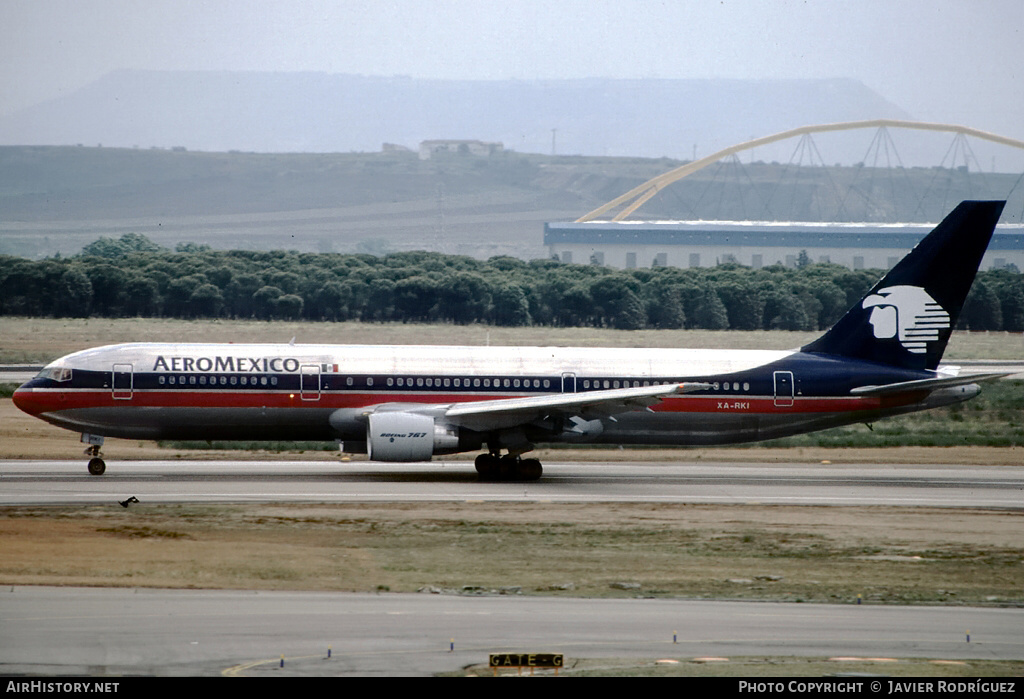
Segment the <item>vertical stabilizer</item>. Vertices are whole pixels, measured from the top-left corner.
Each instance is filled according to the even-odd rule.
[[[821,353],[871,361],[912,369],[936,369],[941,358],[1006,201],[964,201],[959,205],[872,288],[869,293],[820,338],[802,348],[804,352]]]

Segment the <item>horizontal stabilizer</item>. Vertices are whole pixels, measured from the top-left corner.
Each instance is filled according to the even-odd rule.
[[[996,380],[1012,375],[1012,372],[998,373],[970,374],[953,377],[933,378],[902,382],[892,384],[873,386],[863,386],[852,389],[849,393],[860,396],[882,395],[924,390],[930,391],[942,388],[972,384]]]

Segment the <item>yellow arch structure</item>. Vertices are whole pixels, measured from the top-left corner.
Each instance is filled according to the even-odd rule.
[[[1024,149],[1024,141],[1001,136],[969,127],[946,124],[887,119],[872,120],[805,126],[741,143],[722,150],[655,177],[578,219],[579,223],[591,221],[626,203],[631,202],[619,213],[613,217],[611,221],[622,221],[667,186],[727,156],[767,144],[806,134],[869,128],[893,127],[929,131],[952,132],[976,137],[1004,145]]]

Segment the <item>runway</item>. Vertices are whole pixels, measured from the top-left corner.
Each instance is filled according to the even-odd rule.
[[[712,463],[546,463],[544,478],[532,483],[480,483],[472,465],[467,461],[396,465],[364,462],[238,461],[109,461],[106,476],[88,476],[84,463],[61,461],[0,461],[0,505],[64,505],[112,503],[134,496],[148,503],[338,502],[425,502],[504,501],[585,503],[590,502],[646,502],[707,504],[870,505],[1024,509],[1024,467],[975,467],[959,465],[896,465],[852,464],[840,465]]]
[[[487,596],[65,588],[11,586],[0,588],[0,674],[59,675],[257,676],[308,675],[428,675],[486,662],[488,652],[560,652],[571,658],[670,658],[766,656],[973,659],[1024,659],[1024,609],[649,599],[582,599],[530,596]],[[542,503],[635,502],[724,504],[873,505],[877,506],[1024,509],[1024,467],[976,467],[953,465],[840,465],[709,463],[547,463],[543,480],[532,483],[480,483],[469,461],[395,466],[364,462],[236,461],[110,461],[104,477],[89,476],[80,461],[0,461],[0,505],[112,505],[133,495],[143,503],[352,502],[519,502]]]
[[[908,657],[993,660],[1024,658],[1024,610],[950,607],[911,607],[637,599],[601,600],[528,597],[453,597],[425,594],[371,594],[203,591],[13,587],[0,589],[0,674],[147,675],[428,675],[486,662],[489,652],[560,652],[572,658],[633,657],[690,659],[701,656]]]

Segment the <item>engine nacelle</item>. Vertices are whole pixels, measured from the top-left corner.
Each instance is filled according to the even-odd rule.
[[[429,461],[434,454],[442,454],[453,453],[459,450],[459,437],[458,428],[448,425],[436,424],[433,417],[421,414],[397,411],[372,413],[368,416],[367,439],[367,452],[369,459],[376,461],[397,462]]]

